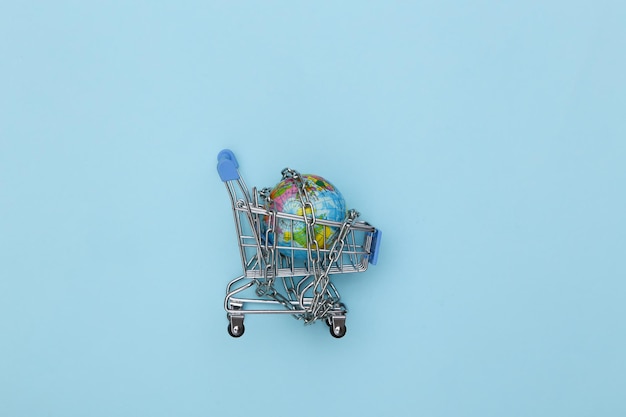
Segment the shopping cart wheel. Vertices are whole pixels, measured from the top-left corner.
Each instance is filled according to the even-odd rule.
[[[326,320],[326,322],[329,326],[330,333],[333,337],[338,338],[342,338],[346,333],[347,329],[345,325],[345,317],[331,317]]]
[[[228,326],[228,334],[233,337],[237,338],[242,336],[243,335],[245,331],[245,327],[242,322],[241,324],[236,325],[232,326],[230,323]]]
[[[229,335],[233,337],[240,337],[244,334],[245,330],[244,321],[244,316],[240,314],[232,315],[228,315],[229,320],[228,331]],[[236,310],[240,309],[240,307],[234,307]]]
[[[341,338],[344,336],[345,336],[347,329],[345,325],[343,326],[330,327],[330,333],[333,337],[337,338]]]

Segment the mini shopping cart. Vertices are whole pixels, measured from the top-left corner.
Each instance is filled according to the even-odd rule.
[[[245,333],[244,318],[246,314],[288,314],[308,324],[320,320],[328,325],[332,336],[340,338],[345,335],[347,309],[330,277],[340,274],[365,272],[369,264],[376,265],[382,232],[366,222],[357,220],[359,213],[349,209],[343,222],[338,222],[316,218],[299,173],[286,167],[282,172],[283,178],[293,178],[299,186],[298,195],[303,206],[302,215],[291,214],[269,209],[269,188],[249,190],[239,172],[239,165],[232,151],[225,149],[219,153],[217,169],[221,179],[225,184],[231,201],[243,273],[228,284],[224,304],[228,320],[228,333],[233,337],[240,337]],[[300,247],[296,244],[280,244],[272,235],[277,221],[291,223],[291,231],[298,222],[304,222],[307,239],[307,247]],[[316,244],[314,225],[326,226],[339,232],[331,243]]]

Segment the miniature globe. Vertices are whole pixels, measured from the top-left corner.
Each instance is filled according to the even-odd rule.
[[[307,248],[307,234],[302,201],[301,201],[296,180],[292,178],[286,178],[275,186],[270,193],[270,202],[266,205],[269,210],[302,216],[302,220],[277,219],[274,233],[269,236],[270,244],[274,243],[274,238],[279,249],[283,254],[300,259],[307,257],[307,250],[292,250],[288,248]],[[346,215],[346,207],[344,198],[336,187],[322,177],[303,173],[301,177],[315,216],[315,218],[339,222],[343,222]],[[319,249],[330,249],[339,232],[339,228],[317,224],[314,224],[315,239]]]

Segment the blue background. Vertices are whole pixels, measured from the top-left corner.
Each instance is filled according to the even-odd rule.
[[[107,416],[320,415],[409,416],[625,416],[626,358],[626,253],[626,120],[626,6],[620,1],[237,2],[61,2],[1,3],[0,16],[0,416]],[[336,277],[349,310],[347,337],[335,341],[322,323],[309,327],[286,316],[248,316],[244,338],[229,338],[222,303],[226,283],[241,272],[227,194],[215,171],[216,155],[225,146],[235,151],[249,185],[272,186],[285,166],[325,176],[340,188],[349,204],[385,233],[379,265],[362,274]]]

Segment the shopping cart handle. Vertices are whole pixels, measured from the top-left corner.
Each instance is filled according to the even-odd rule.
[[[234,155],[232,151],[228,149],[225,149],[218,153],[218,162],[217,169],[221,179],[223,182],[239,179],[238,164],[237,160]]]
[[[370,253],[369,258],[369,264],[376,265],[377,263],[379,251],[382,236],[382,232],[380,229],[376,229],[372,236],[372,240]]]

